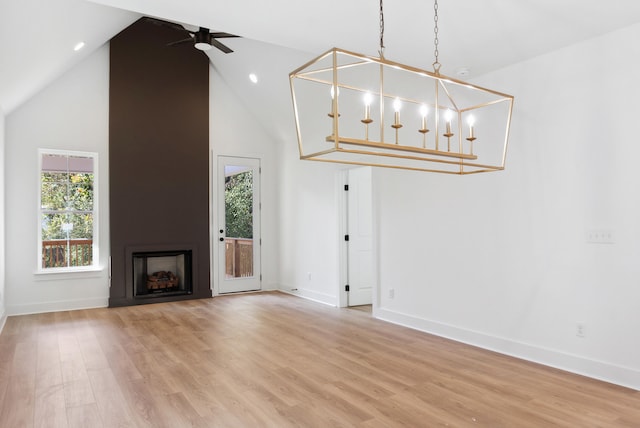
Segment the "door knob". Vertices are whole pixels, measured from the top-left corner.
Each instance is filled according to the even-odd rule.
[[[223,237],[221,237],[219,238],[220,242],[222,242],[226,239]]]

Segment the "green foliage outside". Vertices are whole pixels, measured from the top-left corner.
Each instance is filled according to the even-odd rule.
[[[51,248],[47,252],[43,247],[43,267],[56,267],[65,266],[92,265],[91,247],[87,246],[67,254],[67,239],[93,239],[93,185],[94,177],[92,173],[76,173],[42,172],[41,179],[42,241],[62,240],[59,246]]]
[[[232,238],[238,238],[253,239],[253,171],[247,171],[242,173],[227,177],[225,183],[225,188],[226,236]]]

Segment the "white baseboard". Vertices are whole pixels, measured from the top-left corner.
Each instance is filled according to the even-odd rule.
[[[22,315],[73,310],[101,308],[108,307],[108,298],[93,298],[91,299],[68,300],[16,305],[8,305],[6,311],[9,316],[18,315]]]
[[[337,296],[335,296],[303,288],[298,288],[281,286],[279,289],[281,292],[297,296],[309,300],[331,306],[336,307],[338,306],[338,301]]]
[[[386,321],[470,345],[570,372],[637,390],[640,390],[640,371],[630,368],[613,365],[605,362],[593,360],[579,356],[507,339],[436,322],[393,311],[383,308],[374,308],[373,317]]]
[[[7,314],[4,308],[5,307],[0,307],[0,334],[1,334],[6,323],[7,318]]]

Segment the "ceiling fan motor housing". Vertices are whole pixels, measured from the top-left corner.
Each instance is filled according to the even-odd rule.
[[[210,36],[209,29],[201,27],[198,32],[194,33],[195,47],[200,50],[205,51],[210,50],[212,47],[210,42],[211,38]]]

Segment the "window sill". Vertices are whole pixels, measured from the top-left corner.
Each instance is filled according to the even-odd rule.
[[[101,266],[91,266],[93,267],[75,268],[53,268],[45,270],[38,270],[33,273],[37,280],[47,280],[70,279],[98,278],[102,276],[102,273],[105,269]]]

